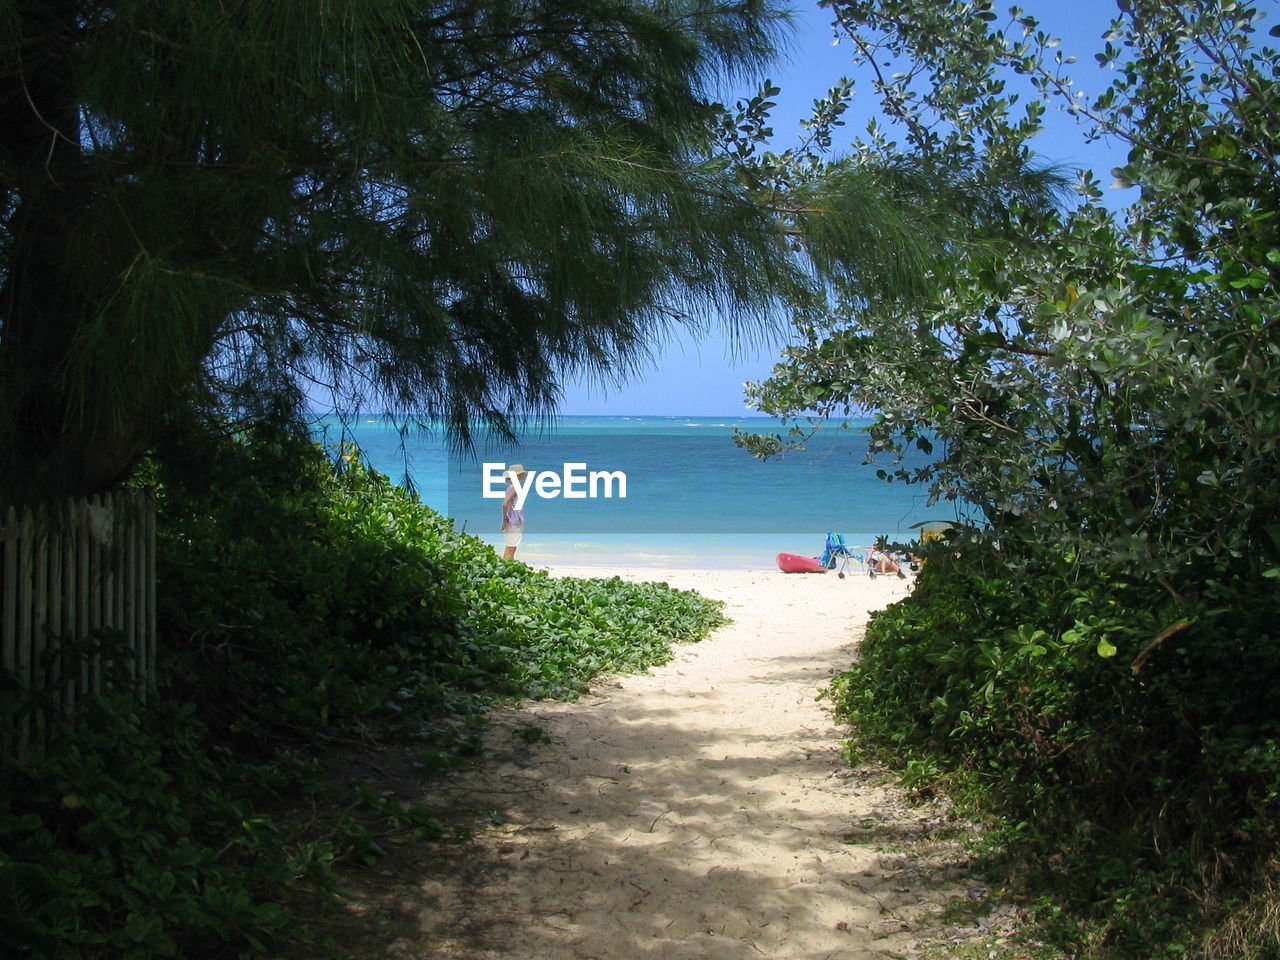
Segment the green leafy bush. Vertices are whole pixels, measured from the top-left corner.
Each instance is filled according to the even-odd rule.
[[[1274,598],[1258,598],[1250,608],[1220,606],[1211,595],[1191,607],[1153,593],[1121,570],[1083,569],[1064,556],[1023,557],[1014,579],[1009,559],[988,546],[937,549],[911,597],[874,616],[857,663],[835,678],[828,691],[841,715],[860,730],[861,747],[889,751],[908,772],[913,763],[931,774],[914,785],[936,787],[940,780],[996,816],[1002,840],[1075,917],[1100,920],[1106,932],[1098,942],[1126,957],[1173,943],[1189,949],[1196,934],[1221,920],[1232,901],[1247,897],[1280,848],[1280,718],[1271,701],[1280,679],[1280,646],[1269,631],[1279,611]],[[1205,577],[1230,575],[1224,565]]]
[[[573,696],[601,672],[636,671],[669,658],[671,642],[697,640],[723,620],[718,603],[659,584],[554,578],[498,556],[480,540],[453,533],[451,523],[344,452],[333,462],[311,444],[263,435],[207,449],[170,449],[161,467],[160,576],[161,688],[145,708],[123,696],[85,707],[39,757],[0,779],[0,953],[43,960],[270,955],[286,940],[308,936],[293,906],[333,895],[335,857],[367,861],[378,853],[367,830],[347,817],[324,839],[271,815],[314,788],[312,746],[348,732],[405,728],[413,733],[457,714],[477,714],[499,697]],[[39,698],[0,671],[0,721],[11,722],[42,709]],[[426,835],[444,828],[426,819],[414,825]]]
[[[696,640],[721,621],[717,605],[691,593],[624,581],[559,579],[500,557],[480,539],[453,532],[451,522],[364,465],[354,450],[339,451],[332,464],[317,448],[281,438],[258,437],[200,462],[198,488],[185,480],[183,495],[165,498],[165,541],[160,572],[165,632],[190,696],[227,731],[261,742],[261,736],[333,730],[408,713],[453,708],[469,693],[542,696],[571,694],[600,672],[639,670],[666,659],[671,641]]]
[[[796,337],[769,379],[748,389],[759,409],[788,418],[873,412],[869,448],[896,458],[884,476],[921,485],[971,518],[965,536],[934,555],[914,597],[876,617],[861,662],[832,688],[839,704],[921,781],[933,772],[980,787],[1007,834],[1093,930],[1067,947],[1075,955],[1145,957],[1187,952],[1229,960],[1280,956],[1276,870],[1280,647],[1275,628],[1280,607],[1280,393],[1280,205],[1275,144],[1280,136],[1280,30],[1273,5],[1241,0],[1127,0],[1117,5],[1100,50],[1066,50],[1032,13],[985,0],[829,0],[838,32],[852,40],[855,66],[873,73],[883,112],[853,144],[853,163],[883,162],[926,171],[944,193],[957,169],[1000,192],[987,218],[978,191],[968,237],[928,269],[921,299],[871,295],[858,281],[833,285],[830,304],[795,303]],[[1093,171],[1080,170],[1071,199],[1029,191],[1054,175],[1035,166],[1044,150],[1036,138],[1053,103],[1081,124],[1083,137],[1121,145],[1126,159],[1111,174],[1127,194],[1107,194]],[[824,178],[834,163],[812,149],[759,160],[776,180]],[[814,125],[831,122],[852,88],[847,82],[815,108]],[[781,436],[753,446],[765,455],[783,447]]]
[[[287,936],[290,918],[280,904],[292,879],[308,870],[308,850],[291,848],[267,819],[256,814],[246,796],[257,791],[254,770],[210,749],[192,707],[162,700],[143,711],[126,696],[99,702],[83,712],[74,731],[50,744],[44,757],[7,773],[0,795],[0,946],[6,956],[67,960],[89,957],[159,957],[182,956],[234,955],[233,946],[266,954]]]

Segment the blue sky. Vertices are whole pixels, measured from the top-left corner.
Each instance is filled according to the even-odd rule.
[[[567,415],[610,415],[741,416],[749,413],[743,401],[742,382],[766,378],[779,353],[780,341],[733,349],[722,331],[696,338],[676,332],[647,372],[638,373],[621,388],[578,383],[567,387],[560,413]],[[795,8],[795,31],[789,56],[768,75],[782,91],[772,120],[780,144],[807,114],[813,100],[824,95],[841,75],[851,75],[861,93],[855,100],[846,129],[860,133],[874,104],[869,84],[851,72],[849,45],[832,45],[831,14],[811,3]],[[1071,76],[1087,95],[1097,94],[1109,80],[1092,57],[1103,45],[1100,38],[1117,12],[1116,0],[1023,0],[1017,5],[1041,21],[1043,29],[1061,39],[1064,53],[1078,57]],[[1124,149],[1116,145],[1086,144],[1082,130],[1069,118],[1050,112],[1036,145],[1046,160],[1072,167],[1091,167],[1104,185],[1111,183],[1110,170],[1124,162]],[[755,89],[744,89],[735,96],[751,95]],[[996,8],[1002,12],[1011,4],[997,3]]]

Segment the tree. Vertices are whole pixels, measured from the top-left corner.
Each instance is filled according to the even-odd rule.
[[[871,130],[859,150],[877,166],[905,162],[981,172],[1029,151],[1048,102],[1082,119],[1084,135],[1116,137],[1129,146],[1128,162],[1113,174],[1139,193],[1127,210],[1110,211],[1092,174],[1079,175],[1079,205],[1067,212],[1015,201],[1005,233],[978,230],[979,243],[954,243],[933,280],[933,302],[907,302],[836,285],[831,310],[797,310],[798,342],[752,395],[761,409],[790,417],[872,411],[871,445],[888,454],[915,445],[939,458],[924,470],[886,469],[895,480],[928,484],[935,496],[964,503],[971,522],[933,548],[911,597],[874,617],[856,663],[835,682],[833,700],[862,733],[923,772],[954,773],[984,798],[997,830],[1062,916],[1090,921],[1068,949],[1080,956],[1275,956],[1280,784],[1279,644],[1280,568],[1280,339],[1280,225],[1274,145],[1280,137],[1280,54],[1258,41],[1259,6],[1233,0],[1123,0],[1096,59],[1113,79],[1094,99],[1077,94],[1068,58],[1024,11],[1001,17],[987,0],[833,0],[829,5],[860,59],[882,71],[877,87],[892,125]]]
[[[417,419],[443,420],[464,443],[476,421],[508,430],[515,417],[552,408],[563,376],[585,370],[610,378],[625,375],[670,324],[755,323],[776,313],[779,296],[800,296],[808,265],[795,236],[819,224],[827,239],[874,229],[884,207],[861,212],[854,183],[828,207],[772,210],[751,195],[716,141],[744,136],[725,130],[709,92],[716,83],[760,70],[785,19],[765,0],[595,0],[424,4],[413,0],[230,2],[126,0],[8,0],[0,6],[0,489],[13,499],[93,491],[118,479],[183,410],[286,419],[313,393],[329,391]],[[899,264],[867,262],[858,271],[906,289],[916,274]],[[900,237],[920,248],[918,230],[899,230]]]
[[[719,71],[754,69],[769,54],[778,19],[764,4],[423,4],[390,0],[333,5],[46,1],[7,4],[3,11],[3,235],[2,418],[10,491],[92,490],[119,476],[154,437],[159,420],[183,402],[256,410],[296,407],[307,376],[372,388],[394,405],[455,423],[547,406],[555,396],[557,367],[627,363],[663,316],[720,307],[746,311],[754,288],[774,289],[784,273],[776,258],[756,256],[770,241],[765,224],[724,193],[697,156],[711,111],[702,90]]]
[[[830,7],[866,62],[894,61],[895,76],[876,85],[905,138],[901,145],[875,130],[862,151],[880,165],[908,155],[921,163],[984,169],[1029,152],[1047,104],[1055,101],[1087,123],[1087,135],[1116,137],[1130,145],[1129,163],[1115,176],[1140,188],[1139,200],[1123,214],[1110,213],[1091,174],[1079,175],[1080,205],[1065,216],[1030,203],[1016,207],[1013,242],[955,247],[934,303],[925,308],[844,289],[834,312],[801,312],[799,344],[754,395],[761,408],[776,414],[875,409],[874,444],[887,451],[914,443],[942,453],[931,469],[899,479],[931,483],[935,496],[969,502],[980,525],[1006,546],[1025,540],[1119,568],[1129,576],[1161,582],[1174,597],[1196,592],[1207,559],[1254,584],[1272,567],[1280,501],[1276,467],[1280,412],[1272,386],[1277,375],[1274,317],[1280,289],[1275,143],[1280,130],[1277,53],[1250,45],[1259,16],[1253,4],[1125,2],[1098,59],[1117,79],[1092,102],[1075,92],[1067,58],[1032,18],[1015,8],[1002,25],[990,3],[836,2]],[[1033,96],[1015,116],[1017,77],[1028,78]]]

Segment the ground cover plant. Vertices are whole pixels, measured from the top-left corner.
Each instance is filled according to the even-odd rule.
[[[95,704],[61,732],[42,758],[8,772],[0,788],[0,945],[6,956],[54,958],[271,955],[289,941],[309,934],[299,917],[338,893],[335,860],[376,856],[366,828],[347,817],[322,836],[305,830],[286,813],[319,787],[324,747],[357,739],[413,734],[442,769],[465,760],[468,739],[457,731],[441,742],[433,733],[464,729],[498,697],[573,696],[600,673],[640,670],[669,658],[672,643],[697,640],[722,621],[718,605],[692,593],[618,580],[558,580],[502,558],[478,539],[453,533],[451,523],[360,463],[355,451],[323,452],[285,437],[262,434],[230,442],[173,446],[161,471],[161,644],[165,682],[146,707],[124,696]],[[39,708],[30,695],[11,689],[1,704],[8,716]],[[399,822],[412,814],[380,797],[369,802]],[[426,819],[414,829],[443,829]]]

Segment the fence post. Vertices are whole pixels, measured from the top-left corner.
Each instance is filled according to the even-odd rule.
[[[0,585],[0,667],[12,672],[16,671],[18,583],[18,547],[20,540],[16,508],[10,506],[6,512],[2,531],[3,547],[3,581]]]
[[[78,596],[78,531],[80,525],[73,505],[68,505],[62,531],[62,561],[61,566],[63,582],[62,601],[60,605],[60,628],[73,636],[79,636],[76,616]],[[68,661],[63,663],[64,671],[62,697],[64,718],[70,718],[74,712],[79,692],[78,686],[80,666]]]
[[[17,674],[19,583],[20,579],[19,554],[21,535],[17,509],[11,505],[6,511],[2,530],[3,550],[2,582],[0,582],[0,667],[16,678]],[[6,725],[0,731],[0,743],[6,756],[18,756],[17,730]]]
[[[149,698],[150,692],[156,688],[158,667],[157,602],[156,563],[157,558],[156,517],[156,501],[154,491],[148,490],[142,495],[143,543],[146,557],[142,573],[144,588],[144,635],[146,639],[146,683],[144,691],[144,701]]]
[[[33,615],[34,584],[32,575],[34,538],[34,519],[30,508],[24,508],[18,525],[19,537],[19,547],[17,565],[19,575],[17,613],[18,626],[16,640],[15,669],[17,680],[23,688],[29,689],[33,680],[32,653],[34,628]],[[31,727],[29,714],[24,714],[20,720],[16,734],[15,752],[19,761],[25,757],[30,736]]]

